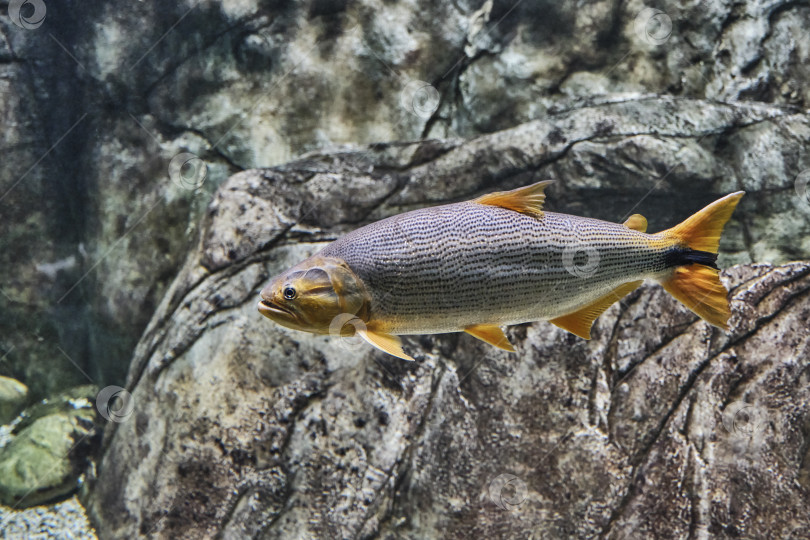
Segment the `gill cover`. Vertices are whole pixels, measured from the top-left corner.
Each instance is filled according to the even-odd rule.
[[[406,360],[414,360],[403,350],[400,338],[382,331],[374,322],[369,321],[370,297],[362,282],[341,258],[315,256],[306,260],[273,279],[261,292],[262,299],[258,306],[258,311],[280,325],[297,330],[323,334],[338,334],[349,337],[356,333],[373,346],[390,354]]]
[[[346,313],[357,316],[362,320],[366,320],[369,301],[369,296],[362,282],[342,259],[316,256],[306,260],[273,279],[261,292],[261,301],[258,308],[261,313],[275,322],[293,329],[325,334],[330,332],[330,325],[335,318]],[[349,335],[354,331],[352,325],[346,325],[340,332]]]

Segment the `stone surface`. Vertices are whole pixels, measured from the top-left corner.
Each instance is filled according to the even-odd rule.
[[[4,120],[0,143],[4,163],[0,177],[0,312],[0,372],[27,383],[35,400],[87,380],[82,371],[97,384],[122,383],[134,346],[199,235],[198,220],[219,184],[240,169],[278,165],[306,152],[343,145],[424,138],[470,138],[584,107],[593,99],[618,100],[640,94],[703,100],[709,104],[765,103],[784,114],[780,122],[765,122],[737,137],[711,136],[698,148],[683,148],[678,138],[659,141],[657,117],[648,117],[642,135],[627,136],[617,155],[599,143],[573,146],[569,170],[561,171],[576,189],[601,187],[593,175],[616,178],[604,189],[621,191],[643,180],[706,175],[757,185],[773,196],[748,209],[758,229],[773,235],[753,246],[754,260],[778,262],[808,257],[810,246],[805,216],[799,219],[789,197],[794,180],[808,166],[798,149],[808,140],[802,112],[807,109],[810,7],[799,2],[764,0],[740,3],[681,0],[648,6],[642,1],[601,0],[587,3],[458,1],[454,2],[306,1],[105,2],[92,1],[48,4],[42,26],[29,30],[0,17],[0,115]],[[592,193],[566,192],[571,203],[587,203]],[[180,161],[201,174],[178,175]],[[172,161],[180,154],[197,155],[198,159]],[[666,164],[683,163],[669,175]],[[720,155],[722,168],[711,164]]]
[[[85,382],[122,384],[127,372],[138,401],[152,402],[146,374],[173,388],[174,372],[194,349],[198,362],[230,353],[195,345],[201,339],[219,348],[220,332],[243,332],[225,316],[247,307],[263,277],[361,223],[404,210],[524,184],[545,176],[557,180],[548,204],[554,209],[618,221],[633,211],[646,214],[653,230],[674,223],[720,194],[742,188],[748,190],[722,245],[721,264],[783,262],[810,258],[810,215],[807,113],[810,6],[789,0],[708,3],[695,1],[493,2],[466,0],[447,2],[205,0],[117,2],[50,2],[41,28],[25,29],[11,21],[12,2],[0,5],[0,152],[0,373],[26,383],[33,401]],[[261,480],[240,481],[227,532],[238,535],[258,507],[271,535],[297,481],[271,466]],[[321,353],[294,336],[267,345],[249,388],[279,388],[319,365]],[[396,527],[395,517],[434,492],[397,474],[412,455],[378,459],[383,476],[342,488],[343,509],[392,478],[416,491],[380,501],[389,505],[364,524]],[[229,404],[224,412],[239,419],[218,451],[246,438],[237,390],[189,395]],[[172,509],[169,531],[177,531],[190,512],[206,527],[219,527],[218,509],[195,501]],[[452,502],[454,520],[469,524],[474,510],[446,486],[469,487],[469,481],[439,474],[437,496]],[[314,153],[286,167],[238,175],[214,196],[229,176],[243,169],[280,165],[308,152]],[[213,474],[204,460],[183,470],[189,482]],[[158,510],[145,510],[131,520],[166,528]],[[303,402],[294,400],[271,414],[295,420]],[[321,379],[299,390],[316,401],[327,390]],[[248,377],[240,370],[212,370],[221,380],[242,382]],[[387,446],[388,430],[371,446],[351,446],[358,455]],[[110,441],[109,469],[125,446],[120,437]],[[454,338],[437,339],[447,357],[458,357]],[[430,388],[447,388],[429,364]],[[329,478],[320,478],[312,493],[332,490]],[[748,507],[736,501],[726,513],[735,518]],[[279,357],[305,360],[290,372]],[[600,510],[589,506],[576,516],[586,521]],[[282,477],[270,491],[250,487]],[[297,523],[308,513],[297,505],[290,519]],[[208,367],[184,376],[209,378]],[[619,505],[622,512],[636,504],[631,496]],[[358,353],[351,350],[344,361],[354,367]],[[155,410],[152,424],[164,422],[164,411]],[[471,452],[460,453],[477,475]],[[410,414],[422,404],[411,395]],[[229,346],[247,357],[243,343]],[[464,440],[449,424],[450,438]],[[399,388],[396,376],[383,381]]]
[[[18,381],[9,377],[0,376],[0,425],[6,424],[10,421],[15,418],[25,405],[28,394],[28,389],[25,385]]]
[[[12,425],[11,436],[0,449],[0,503],[18,509],[58,500],[76,491],[79,487],[78,479],[84,472],[89,463],[88,458],[98,447],[99,432],[95,425],[96,414],[94,404],[89,400],[95,398],[96,388],[88,386],[72,389],[50,400],[39,403],[25,410]]]
[[[315,155],[280,167],[237,174],[221,187],[203,222],[201,243],[165,297],[138,346],[127,383],[135,403],[131,419],[108,428],[98,478],[85,500],[101,535],[288,537],[528,537],[540,530],[548,537],[666,538],[694,534],[753,537],[794,535],[810,526],[802,509],[808,505],[806,460],[810,403],[807,393],[810,299],[810,266],[806,263],[737,265],[724,273],[734,313],[729,334],[707,326],[655,285],[643,287],[599,318],[589,343],[542,322],[509,329],[519,354],[511,356],[464,335],[408,337],[406,349],[418,362],[405,363],[356,342],[286,330],[263,319],[256,310],[257,293],[268,279],[359,224],[423,205],[470,198],[489,190],[513,187],[540,176],[558,179],[547,198],[548,208],[617,220],[634,210],[649,216],[651,231],[671,226],[721,194],[742,186],[749,190],[722,243],[723,264],[749,259],[770,232],[747,226],[751,208],[775,197],[803,212],[791,191],[762,192],[757,183],[720,173],[732,169],[706,149],[765,125],[804,121],[775,108],[644,97],[561,112],[552,118],[473,140],[379,145],[362,152]],[[672,174],[645,198],[657,180],[631,171],[665,169],[687,159],[690,170]],[[643,133],[651,115],[658,119],[656,135]],[[606,154],[616,167],[595,167]],[[573,176],[573,168],[593,173]]]
[[[96,385],[81,385],[64,390],[29,406],[20,414],[13,424],[14,432],[18,432],[40,418],[48,415],[65,413],[80,416],[87,420],[91,420],[95,418],[94,408],[88,405],[95,403],[99,390]]]
[[[14,509],[0,505],[0,522],[3,526],[5,537],[9,539],[26,538],[56,538],[65,537],[80,540],[97,540],[97,537],[88,520],[84,509],[75,496],[62,502],[49,506],[39,506],[22,509]]]

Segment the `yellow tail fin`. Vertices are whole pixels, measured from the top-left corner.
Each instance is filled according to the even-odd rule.
[[[675,267],[669,276],[660,281],[666,291],[703,319],[715,326],[726,329],[730,313],[727,297],[728,292],[719,280],[719,271],[713,267],[697,263],[693,263]],[[726,196],[709,205],[680,224],[657,234],[674,239],[679,246],[703,253],[697,255],[694,259],[701,260],[705,254],[716,254],[723,229],[744,193],[740,191]]]

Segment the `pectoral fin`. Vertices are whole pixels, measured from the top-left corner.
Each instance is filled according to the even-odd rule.
[[[509,191],[489,193],[471,201],[479,204],[497,206],[536,217],[542,217],[543,213],[542,208],[545,198],[544,189],[552,182],[552,180],[543,181],[521,188]]]
[[[592,325],[596,318],[600,315],[611,305],[640,286],[644,280],[639,280],[621,285],[603,297],[588,305],[576,311],[566,315],[549,320],[553,324],[584,339],[590,339],[590,333]]]
[[[508,340],[508,339],[499,326],[482,324],[471,326],[466,328],[464,331],[472,336],[498,348],[511,352],[516,352],[514,348]]]
[[[415,361],[412,357],[405,353],[402,347],[401,339],[397,336],[381,332],[377,332],[368,329],[364,330],[358,329],[357,332],[362,338],[375,347],[387,353],[407,361]]]

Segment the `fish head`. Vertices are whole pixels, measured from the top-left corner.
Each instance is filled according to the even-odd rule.
[[[306,260],[274,278],[261,292],[261,300],[258,305],[259,312],[278,324],[292,329],[328,335],[335,319],[345,313],[365,319],[370,301],[370,297],[362,281],[342,259],[316,256]],[[353,333],[353,327],[347,324],[344,330],[340,324],[337,331]]]

